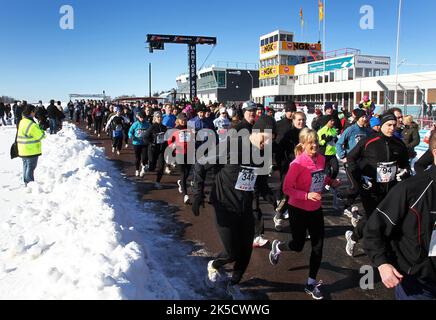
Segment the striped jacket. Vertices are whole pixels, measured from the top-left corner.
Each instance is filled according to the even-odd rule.
[[[408,179],[394,187],[386,197],[378,206],[367,222],[364,231],[363,247],[371,260],[376,267],[388,263],[394,265],[401,273],[411,275],[422,283],[432,286],[436,291],[436,247],[431,248],[432,236],[436,238],[436,167],[434,164],[431,169]]]

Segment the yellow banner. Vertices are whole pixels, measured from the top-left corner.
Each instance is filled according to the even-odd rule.
[[[293,66],[279,65],[281,66],[272,66],[260,69],[259,78],[260,79],[272,78],[277,76],[280,75],[294,75],[295,73],[295,67]]]
[[[313,44],[307,43],[289,42],[283,41],[282,42],[281,46],[282,50],[293,50],[291,51],[298,50],[304,50],[309,51],[307,50],[321,51],[321,44],[317,43]]]
[[[278,49],[278,42],[273,42],[275,43],[271,43],[267,45],[261,47],[261,54],[263,54],[275,51]]]
[[[277,66],[272,66],[268,67],[260,69],[259,78],[260,79],[272,78],[277,76],[279,71],[279,67]]]

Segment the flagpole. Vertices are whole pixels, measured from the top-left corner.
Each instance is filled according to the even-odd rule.
[[[321,21],[322,20],[318,19],[319,23],[319,41],[321,41]],[[319,14],[319,10],[320,12],[319,5],[319,0],[318,1],[318,16]]]
[[[323,37],[324,55],[324,91],[323,98],[324,104],[326,101],[326,85],[325,81],[326,67],[326,51],[327,53],[326,46],[326,4],[326,0],[323,0]]]

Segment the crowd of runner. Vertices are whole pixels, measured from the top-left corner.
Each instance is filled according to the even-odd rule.
[[[419,128],[412,116],[403,116],[401,109],[393,108],[381,114],[375,114],[375,106],[366,97],[359,106],[350,113],[331,104],[315,111],[316,115],[309,128],[306,123],[306,112],[298,111],[295,103],[290,103],[278,115],[270,108],[248,101],[240,105],[227,106],[217,103],[183,102],[163,105],[149,102],[117,103],[89,100],[69,102],[65,113],[71,122],[82,125],[97,138],[107,134],[112,140],[112,153],[118,155],[132,144],[135,156],[135,176],[142,179],[147,173],[155,173],[154,188],[161,189],[162,175],[174,173],[180,176],[177,186],[185,204],[192,205],[193,214],[198,216],[204,204],[207,179],[214,179],[208,200],[215,212],[217,229],[224,248],[222,252],[208,263],[206,281],[211,288],[224,279],[223,266],[234,262],[232,275],[226,290],[233,297],[240,295],[239,284],[249,263],[253,248],[264,246],[269,242],[264,236],[262,213],[259,206],[260,196],[276,210],[273,220],[276,231],[282,232],[285,221],[289,221],[292,238],[287,242],[273,241],[268,261],[273,265],[279,264],[279,257],[287,251],[301,252],[308,237],[312,248],[309,264],[309,271],[304,291],[315,299],[323,299],[321,282],[317,277],[323,256],[324,236],[323,195],[328,192],[333,194],[335,208],[350,218],[350,229],[344,235],[346,242],[345,251],[352,258],[356,247],[361,245],[379,271],[383,282],[389,288],[395,287],[397,299],[436,298],[436,190],[435,177],[436,131],[428,137],[429,149],[411,168],[412,161],[416,156],[415,147],[420,143]],[[35,109],[35,118],[42,129],[54,134],[61,129],[65,116],[60,102],[51,101],[47,109],[41,102]],[[27,107],[25,102],[8,107],[0,103],[0,125],[13,118],[16,125],[20,123],[22,110]],[[205,154],[206,161],[200,161],[190,154],[189,145],[193,140],[195,150],[200,150],[211,137],[202,129],[208,129],[215,135],[218,148]],[[256,150],[262,153],[270,145],[274,156],[268,164],[269,172],[258,173],[263,164],[255,163],[254,154]],[[268,186],[274,170],[279,172],[281,187],[274,191]],[[228,145],[237,140],[238,149],[230,151],[220,146]],[[247,142],[254,150],[247,156],[241,146]],[[236,163],[212,161],[222,159],[230,160],[235,155]],[[342,166],[345,179],[337,179]],[[167,149],[177,161],[169,160]]]

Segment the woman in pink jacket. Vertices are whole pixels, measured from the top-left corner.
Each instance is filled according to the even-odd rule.
[[[324,222],[321,199],[321,194],[326,184],[330,184],[334,187],[338,185],[339,181],[332,181],[325,173],[325,157],[318,152],[318,140],[316,131],[306,128],[301,131],[299,138],[300,143],[295,149],[296,159],[291,163],[283,185],[283,191],[289,198],[290,223],[292,236],[292,241],[287,242],[273,241],[271,250],[269,257],[271,264],[277,265],[281,251],[289,251],[302,252],[305,243],[307,231],[309,233],[312,247],[309,270],[309,277],[304,291],[316,299],[323,299],[323,296],[319,288],[322,283],[321,281],[317,283],[316,278],[321,263],[324,237]]]

